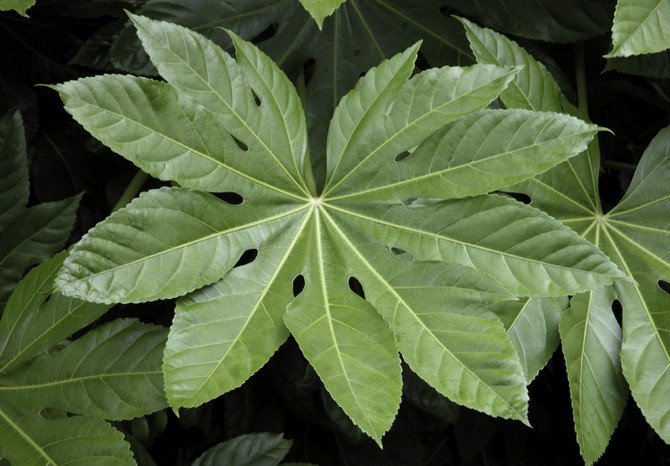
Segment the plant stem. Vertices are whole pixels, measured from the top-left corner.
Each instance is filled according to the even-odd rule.
[[[124,207],[133,199],[137,196],[148,177],[148,174],[139,169],[131,180],[117,202],[114,206],[111,211],[112,213]]]
[[[582,42],[578,42],[575,46],[575,67],[578,102],[578,107],[584,115],[588,116],[588,103],[586,79],[585,66],[584,50]]]

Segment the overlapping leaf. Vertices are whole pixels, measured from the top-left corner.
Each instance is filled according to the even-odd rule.
[[[563,314],[561,325],[561,337],[568,367],[577,435],[584,458],[589,464],[598,459],[604,450],[623,410],[627,388],[621,376],[621,368],[636,401],[654,429],[667,441],[668,404],[661,400],[670,389],[667,377],[670,361],[668,357],[667,318],[668,296],[660,287],[659,280],[667,280],[669,271],[667,253],[669,195],[666,182],[670,157],[670,130],[664,129],[656,138],[644,154],[628,192],[618,206],[604,215],[599,201],[597,180],[599,157],[597,144],[593,144],[582,154],[512,189],[529,195],[533,205],[540,207],[603,249],[635,282],[616,284],[616,295],[623,305],[623,332],[609,310],[612,290],[599,290],[574,298],[570,310]],[[515,65],[530,58],[518,45],[498,34],[466,22],[474,53],[485,63]],[[535,74],[532,80],[516,79],[519,95],[527,97],[527,107],[560,110],[557,99],[545,100],[541,89],[556,88],[550,75],[542,71],[542,66],[530,63]],[[513,99],[505,102],[521,105],[522,99]],[[568,104],[562,103],[569,110],[574,111]]]
[[[23,16],[27,16],[27,10],[34,5],[36,0],[0,0],[0,10],[2,11],[13,10],[22,15]]]
[[[324,18],[332,14],[345,0],[299,0],[303,6],[310,14],[321,28]]]
[[[196,406],[240,385],[264,364],[291,332],[330,394],[354,423],[378,442],[394,420],[402,391],[398,350],[416,373],[454,401],[490,414],[526,421],[527,399],[525,373],[503,324],[486,306],[518,295],[556,296],[608,285],[624,275],[596,248],[542,212],[502,196],[485,194],[543,171],[581,152],[598,128],[566,115],[515,110],[484,110],[504,90],[518,69],[484,65],[430,70],[411,77],[418,46],[412,47],[370,70],[336,108],[328,136],[328,185],[320,196],[311,184],[306,119],[297,93],[279,67],[255,47],[230,33],[238,55],[236,60],[201,35],[180,26],[133,16],[141,41],[166,83],[121,76],[97,77],[56,85],[69,112],[100,140],[153,175],[183,185],[149,191],[95,227],[73,249],[58,277],[59,288],[70,295],[102,302],[135,302],[180,296],[162,368],[169,401],[173,407]],[[302,274],[306,288],[294,298],[292,283]],[[227,193],[228,203],[209,193]],[[236,267],[239,257],[253,258]]]
[[[31,271],[19,284],[9,299],[5,313],[0,321],[0,410],[0,455],[14,464],[61,464],[69,462],[94,462],[102,464],[135,464],[122,434],[101,419],[128,419],[161,409],[166,405],[160,367],[167,331],[159,326],[142,324],[134,320],[117,320],[94,329],[75,341],[63,343],[64,339],[96,319],[108,307],[63,296],[53,290],[55,275],[67,255],[63,252]],[[82,416],[58,416],[49,419],[45,412],[78,414]]]

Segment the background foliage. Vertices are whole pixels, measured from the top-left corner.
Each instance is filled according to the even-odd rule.
[[[518,198],[536,204],[602,248],[623,269],[635,277],[638,283],[573,297],[560,322],[561,352],[555,352],[560,326],[553,309],[566,309],[567,302],[521,302],[524,310],[496,309],[518,351],[530,341],[547,338],[539,350],[540,360],[522,361],[530,384],[529,429],[517,423],[490,418],[450,403],[404,367],[403,403],[382,451],[355,429],[324,388],[292,339],[246,385],[200,407],[181,411],[180,419],[165,410],[124,422],[140,412],[117,416],[64,405],[48,395],[20,395],[16,385],[29,386],[31,373],[47,374],[61,353],[122,328],[151,333],[156,324],[169,325],[173,318],[173,302],[117,305],[85,332],[75,332],[89,325],[103,310],[87,312],[91,320],[71,322],[49,339],[17,370],[0,371],[1,390],[35,401],[35,413],[48,406],[49,412],[31,420],[11,405],[1,405],[4,419],[19,419],[27,425],[44,421],[74,423],[78,417],[63,417],[63,411],[113,420],[117,432],[123,432],[140,464],[191,464],[235,449],[221,441],[256,431],[284,432],[293,446],[269,437],[256,440],[280,460],[303,461],[321,464],[418,464],[487,464],[575,464],[581,454],[588,462],[597,459],[607,443],[608,431],[615,433],[599,464],[614,464],[623,451],[645,464],[663,464],[669,456],[665,417],[642,416],[638,405],[667,406],[655,380],[633,403],[619,369],[617,344],[643,337],[626,335],[626,318],[632,332],[648,332],[649,325],[665,328],[652,314],[667,307],[667,257],[662,246],[668,244],[667,165],[668,87],[670,72],[666,27],[670,2],[597,1],[545,2],[449,1],[349,0],[328,16],[337,3],[255,0],[241,2],[195,1],[43,1],[26,11],[32,2],[0,2],[0,8],[30,15],[29,20],[10,12],[0,16],[0,47],[3,51],[1,113],[17,108],[2,119],[4,150],[14,155],[12,169],[26,174],[0,215],[0,235],[12,239],[51,232],[50,249],[10,247],[0,270],[5,301],[27,269],[58,251],[70,233],[79,194],[85,191],[70,240],[74,241],[113,209],[129,183],[144,184],[144,190],[162,183],[135,177],[135,169],[90,137],[64,113],[55,93],[34,84],[61,82],[78,77],[118,71],[157,76],[122,9],[187,25],[230,49],[228,37],[216,26],[223,26],[260,45],[304,91],[310,142],[319,184],[325,176],[325,125],[339,100],[368,69],[423,38],[418,64],[420,68],[478,62],[527,66],[501,98],[505,106],[576,113],[612,130],[571,163],[512,189]],[[13,321],[48,334],[52,325],[43,326],[27,313],[14,316],[7,310],[0,324],[11,330]],[[579,424],[605,409],[599,403],[615,410],[603,416],[602,439]],[[663,338],[647,358],[665,368]],[[586,367],[608,368],[604,373],[583,373],[584,362],[596,357],[606,360]],[[623,374],[634,378],[636,361],[623,361]],[[69,346],[49,352],[49,348],[75,333]],[[652,309],[651,318],[636,316],[627,309]],[[516,42],[479,27],[478,23],[513,36]],[[544,330],[530,340],[524,327]],[[450,15],[459,14],[475,22],[461,24]],[[604,379],[612,390],[593,393]],[[48,217],[63,224],[49,228],[43,225]],[[47,376],[67,381],[67,370]],[[27,283],[15,289],[31,296]],[[517,314],[530,320],[526,323],[508,317]],[[162,401],[143,412],[156,411]],[[322,22],[319,26],[304,8]],[[43,340],[39,331],[30,338]],[[630,225],[645,225],[646,232]],[[0,361],[12,359],[8,351]]]

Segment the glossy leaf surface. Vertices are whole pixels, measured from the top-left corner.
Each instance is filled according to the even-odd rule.
[[[670,48],[670,34],[666,26],[670,20],[670,0],[618,0],[612,28],[612,38],[613,48],[607,57],[627,57],[633,55],[655,53]]]
[[[279,67],[257,48],[230,33],[237,54],[235,59],[203,36],[180,26],[132,15],[147,53],[167,83],[122,76],[93,77],[56,86],[69,112],[100,140],[153,175],[183,185],[148,191],[92,229],[72,250],[56,281],[64,294],[100,302],[139,302],[180,296],[162,367],[171,407],[194,407],[237,387],[258,370],[291,333],[332,397],[354,424],[379,443],[395,417],[401,396],[400,353],[416,373],[453,401],[487,413],[527,422],[526,377],[515,350],[500,320],[485,307],[520,296],[559,296],[610,284],[624,275],[597,249],[541,211],[489,192],[543,172],[582,151],[599,128],[574,118],[552,113],[485,109],[506,87],[519,69],[488,65],[430,70],[411,77],[419,46],[413,46],[370,70],[335,109],[327,139],[328,183],[321,195],[313,182],[307,149],[307,122],[297,93]],[[438,156],[436,144],[460,149]],[[367,186],[360,183],[370,172],[379,173]],[[305,289],[292,290],[301,277]]]

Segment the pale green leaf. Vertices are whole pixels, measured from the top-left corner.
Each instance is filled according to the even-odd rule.
[[[527,383],[532,382],[539,372],[548,362],[558,346],[559,342],[559,324],[561,312],[568,307],[568,297],[558,298],[523,298],[517,301],[507,301],[495,304],[489,307],[502,321],[518,355],[525,374]]]
[[[349,272],[342,264],[349,252],[345,244],[330,237],[333,233],[326,231],[320,214],[316,214],[313,230],[304,234],[304,243],[300,245],[307,255],[305,289],[287,310],[285,317],[286,324],[298,343],[303,353],[314,368],[332,397],[357,426],[371,437],[381,446],[381,437],[391,426],[400,404],[402,383],[399,358],[393,335],[388,325],[368,302],[362,299],[348,288]]]
[[[627,57],[633,55],[655,53],[670,48],[670,33],[667,28],[670,21],[670,0],[618,0],[612,27],[612,36],[613,50],[605,57]]]
[[[616,279],[624,276],[609,259],[588,242],[541,211],[501,196],[489,195],[413,206],[411,200],[383,205],[360,205],[356,203],[330,206],[349,234],[358,231],[367,231],[384,244],[406,250],[422,260],[440,260],[457,263],[474,268],[494,278],[512,293],[522,296],[560,296],[610,284]]]
[[[76,212],[82,195],[78,195],[64,200],[39,204],[26,209],[19,218],[15,219],[8,228],[0,231],[0,310],[4,307],[7,299],[26,271],[32,266],[49,258],[63,247],[69,236],[74,223]]]
[[[597,461],[605,450],[622,414],[627,401],[628,389],[622,374],[619,355],[621,348],[621,330],[611,310],[611,305],[614,298],[614,288],[608,287],[575,296],[571,300],[569,309],[562,314],[560,325],[561,342],[569,381],[575,429],[582,456],[587,466]]]
[[[340,5],[347,0],[300,0],[300,2],[306,10],[307,10],[317,23],[320,29],[321,29],[324,18],[331,15]]]
[[[500,321],[492,314],[482,309],[484,304],[510,298],[500,286],[475,271],[452,264],[440,264],[435,262],[417,263],[407,258],[395,257],[393,252],[374,243],[368,243],[364,237],[345,232],[332,222],[332,227],[349,252],[343,259],[351,271],[363,284],[366,296],[391,326],[404,359],[414,371],[438,391],[457,403],[494,415],[526,421],[528,399],[521,365]]]
[[[301,103],[296,91],[274,62],[257,49],[233,37],[238,53],[239,64],[209,40],[185,28],[167,23],[160,23],[143,17],[131,15],[145,49],[161,74],[180,94],[180,98],[200,104],[208,115],[210,121],[217,121],[246,148],[246,155],[237,158],[246,163],[244,172],[257,174],[274,186],[283,185],[293,194],[308,194],[299,164],[306,149],[306,125]],[[258,170],[259,161],[268,169]]]
[[[518,70],[494,66],[475,66],[466,68],[452,67],[426,70],[413,77],[395,92],[394,98],[382,105],[371,108],[357,130],[361,134],[356,134],[352,131],[343,131],[343,123],[337,126],[337,137],[330,133],[330,143],[348,146],[338,159],[333,161],[345,174],[331,179],[325,193],[331,198],[341,193],[356,192],[356,187],[377,176],[377,172],[385,166],[393,166],[392,161],[412,149],[445,124],[488,106],[507,85]],[[335,118],[340,118],[346,123],[356,109],[348,109],[343,104],[354,97],[345,97],[342,105],[338,106],[331,127],[335,126]],[[350,95],[355,96],[361,93],[365,96],[369,96],[369,90],[359,88]],[[366,76],[376,73],[374,68]]]
[[[278,239],[270,246],[260,248],[258,255],[252,263],[234,269],[221,281],[190,294],[178,301],[166,348],[163,368],[168,399],[172,407],[190,407],[197,406],[239,386],[266,363],[269,358],[288,337],[288,332],[283,323],[284,310],[293,299],[291,281],[301,272],[304,252],[295,246],[310,217],[305,217],[299,229]]]
[[[56,280],[58,287],[64,294],[97,302],[135,302],[180,296],[221,279],[232,267],[245,250],[256,248],[281,232],[296,230],[289,220],[300,215],[302,208],[270,207],[261,211],[251,208],[249,201],[238,205],[229,205],[208,194],[183,188],[162,188],[144,193],[123,209],[119,210],[87,233],[65,262]]]
[[[36,411],[45,407],[62,409],[68,412],[115,420],[129,419],[150,413],[166,407],[160,364],[167,334],[164,328],[129,319],[117,320],[90,331],[58,352],[40,356],[19,370],[0,376],[0,396],[23,406],[25,410]]]
[[[27,274],[15,288],[7,303],[6,309],[0,322],[0,373],[6,373],[37,354],[46,352],[51,347],[92,322],[107,310],[109,306],[91,303],[63,296],[54,291],[54,279],[68,253],[63,251],[48,261],[36,267]]]
[[[14,465],[45,465],[92,464],[104,466],[131,466],[136,464],[131,453],[129,444],[123,439],[123,434],[102,420],[79,416],[48,420],[36,411],[25,412],[17,406],[1,403],[0,408],[0,457],[6,458]]]
[[[36,0],[0,0],[0,11],[4,11],[13,10],[22,15],[23,16],[28,17],[27,10],[36,4]]]
[[[437,131],[406,157],[396,161],[389,159],[385,165],[364,181],[359,178],[356,184],[350,183],[346,186],[352,194],[334,195],[330,199],[341,201],[352,197],[356,202],[395,198],[399,199],[426,198],[460,198],[490,192],[532,177],[583,151],[596,132],[598,128],[573,117],[551,113],[542,113],[513,109],[509,110],[487,110],[463,117]]]
[[[561,111],[561,91],[554,79],[543,64],[536,60],[514,41],[490,29],[480,27],[464,18],[459,18],[465,27],[470,46],[478,62],[502,66],[522,66],[521,71],[516,75],[514,80],[501,95],[501,99],[508,108],[521,108],[538,111]]]
[[[207,450],[193,462],[191,466],[218,466],[222,465],[241,466],[277,466],[289,451],[292,444],[291,440],[284,439],[281,434],[261,433],[253,433],[239,436],[221,443]]]
[[[29,189],[27,155],[23,124],[20,111],[15,110],[6,114],[0,118],[0,230],[7,227],[20,213],[28,201]]]

